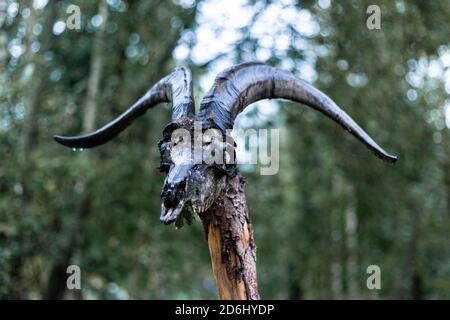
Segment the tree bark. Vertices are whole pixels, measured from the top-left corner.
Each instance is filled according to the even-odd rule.
[[[218,293],[219,300],[257,300],[260,298],[258,288],[256,273],[256,247],[253,236],[253,230],[249,215],[244,192],[245,178],[238,174],[233,178],[229,178],[227,182],[227,186],[211,209],[202,214],[201,217],[205,230],[211,257],[212,267]]]

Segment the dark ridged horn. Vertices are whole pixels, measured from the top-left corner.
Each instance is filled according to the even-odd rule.
[[[254,102],[264,99],[281,98],[305,104],[321,112],[339,124],[367,146],[376,156],[390,163],[394,163],[398,159],[384,150],[345,112],[328,96],[308,83],[287,72],[260,62],[252,62],[236,65],[221,72],[216,78],[213,86],[202,100],[198,117],[200,121],[212,120],[220,129],[224,130],[233,128],[235,117],[247,106]]]
[[[55,135],[54,140],[65,146],[73,148],[90,148],[104,144],[116,136],[131,124],[132,121],[144,114],[148,109],[165,102],[172,102],[172,121],[185,117],[194,117],[194,103],[191,72],[186,67],[176,68],[176,69],[167,76],[162,79],[147,91],[147,93],[137,101],[127,110],[115,119],[101,128],[91,133],[78,136],[68,137]]]

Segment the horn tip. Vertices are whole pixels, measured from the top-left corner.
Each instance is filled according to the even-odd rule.
[[[397,162],[398,158],[398,157],[393,155],[387,154],[385,155],[384,155],[382,159],[389,163],[390,164],[394,165]]]
[[[86,146],[84,144],[80,143],[79,139],[75,139],[72,137],[67,137],[58,135],[54,135],[53,138],[56,142],[66,147],[73,148],[86,148]]]
[[[54,135],[53,138],[53,140],[62,145],[69,147],[69,144],[68,146],[65,138],[65,137],[57,135]]]

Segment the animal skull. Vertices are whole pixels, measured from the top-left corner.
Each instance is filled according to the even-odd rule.
[[[224,187],[227,177],[233,177],[236,173],[236,167],[234,161],[234,144],[230,143],[231,137],[223,135],[220,130],[203,129],[199,122],[199,130],[195,130],[194,120],[190,119],[171,123],[163,130],[163,138],[158,145],[161,157],[160,171],[165,173],[166,177],[161,194],[162,201],[161,208],[161,221],[166,224],[176,221],[177,226],[181,226],[184,219],[191,224],[193,213],[201,214],[207,211],[213,204]]]

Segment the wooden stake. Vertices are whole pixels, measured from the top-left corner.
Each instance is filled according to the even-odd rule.
[[[259,295],[256,274],[256,248],[253,236],[253,231],[249,216],[244,192],[245,178],[238,174],[235,178],[230,178],[224,191],[213,207],[201,216],[205,229],[210,252],[213,272],[218,293],[219,299],[224,300],[256,300],[260,298]]]

